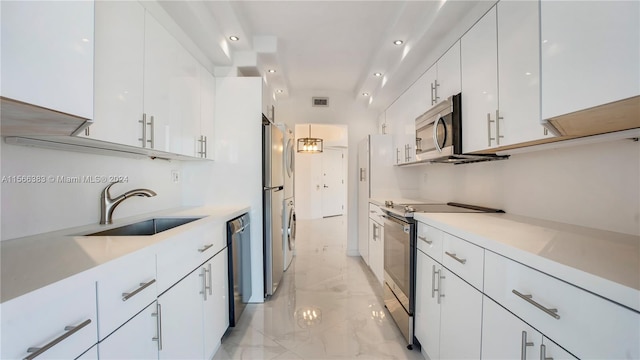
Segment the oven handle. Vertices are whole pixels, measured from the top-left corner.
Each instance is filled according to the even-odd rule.
[[[390,216],[382,214],[384,215],[380,215],[385,219],[395,223],[401,226],[402,227],[404,232],[409,233],[409,226],[410,224],[408,223]]]

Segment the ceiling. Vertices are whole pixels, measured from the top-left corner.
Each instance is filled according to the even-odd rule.
[[[264,76],[273,91],[282,90],[275,96],[292,98],[298,93],[317,92],[319,97],[324,92],[339,92],[350,94],[354,101],[361,101],[382,110],[392,102],[479,18],[493,5],[495,1],[432,0],[428,1],[164,1],[159,3],[202,51],[216,68],[237,67],[243,74]],[[229,41],[231,35],[239,36],[239,41]],[[394,45],[393,40],[403,40],[403,45]],[[377,71],[383,75],[374,76]]]

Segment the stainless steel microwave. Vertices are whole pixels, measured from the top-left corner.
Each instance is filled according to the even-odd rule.
[[[435,161],[443,159],[447,159],[454,155],[462,155],[461,106],[461,93],[449,97],[434,106],[416,119],[416,159],[419,161]]]

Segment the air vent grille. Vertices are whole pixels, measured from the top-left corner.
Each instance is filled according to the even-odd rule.
[[[317,107],[328,107],[329,105],[329,98],[327,97],[313,97],[312,100],[312,106]]]

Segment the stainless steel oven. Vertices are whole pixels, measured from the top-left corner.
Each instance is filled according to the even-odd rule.
[[[415,226],[413,220],[400,217],[385,210],[384,219],[384,301],[386,306],[408,343],[408,347],[412,349],[413,339],[414,288],[415,266]]]

